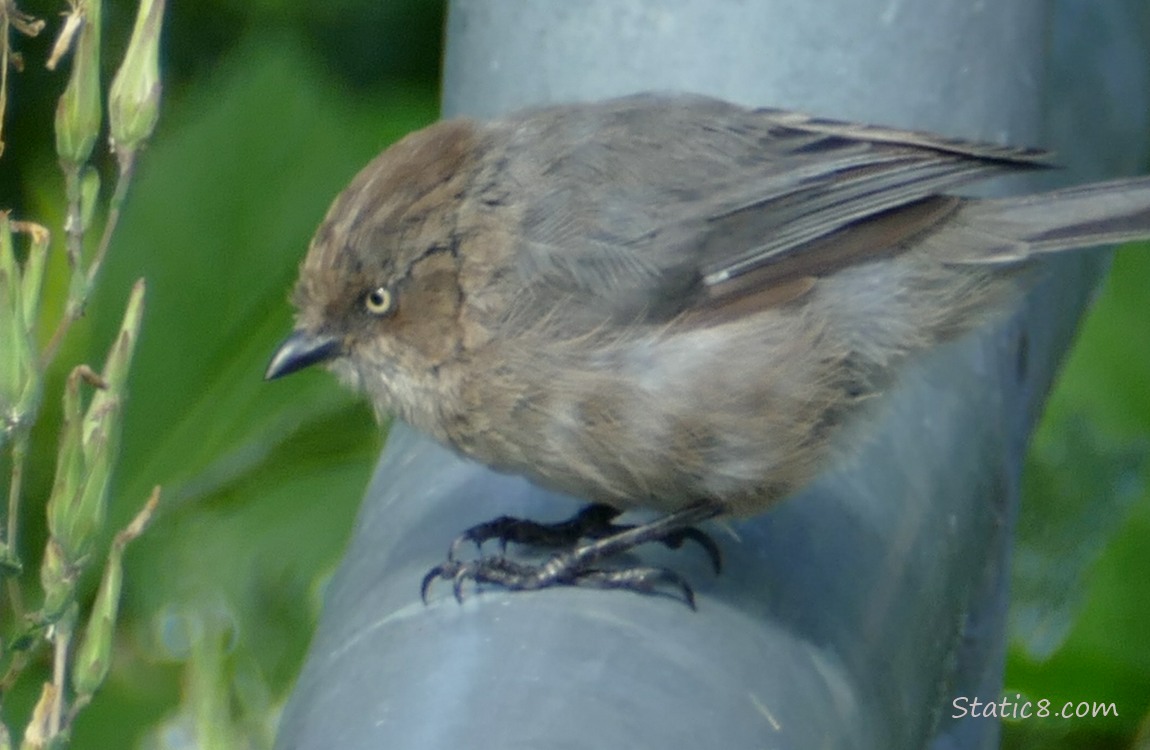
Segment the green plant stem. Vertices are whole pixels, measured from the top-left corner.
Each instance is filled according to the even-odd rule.
[[[96,251],[91,263],[85,272],[78,265],[73,268],[74,277],[79,278],[83,274],[82,281],[75,295],[71,294],[64,314],[41,354],[41,371],[46,371],[53,360],[66,333],[83,312],[107,253],[110,242],[121,215],[121,210],[134,174],[135,152],[122,155],[116,186],[110,202],[108,216]],[[72,222],[74,215],[77,226],[81,219],[80,213],[73,214],[71,180],[69,180],[69,198],[68,227],[69,257],[72,257]],[[79,193],[79,177],[75,180],[77,196]],[[82,230],[79,241],[82,245]]]
[[[112,236],[120,218],[122,209],[134,172],[136,151],[122,153],[119,162],[119,171],[115,189],[109,203],[109,209],[108,218],[105,224],[97,250],[89,267],[86,275],[84,287],[85,291],[85,299],[90,291],[94,286],[96,278],[106,256]]]
[[[19,513],[25,460],[27,456],[28,434],[22,429],[13,439],[11,452],[12,462],[7,512],[6,543],[10,557],[18,559],[18,547]],[[17,575],[7,576],[6,585],[9,600],[15,622],[20,622],[24,616],[22,592]]]
[[[76,618],[74,604],[71,615],[66,615],[56,624],[53,638],[54,644],[53,682],[56,692],[56,699],[53,704],[50,719],[48,736],[54,737],[60,733],[65,709],[65,696],[68,656]]]
[[[69,262],[75,277],[82,265],[82,257],[84,230],[83,223],[83,201],[81,175],[81,167],[77,165],[68,165],[63,167],[65,179],[67,210],[65,221],[66,249]]]
[[[82,710],[88,706],[92,700],[92,695],[82,695],[77,697],[70,707],[68,708],[67,715],[64,720],[63,725],[67,727],[71,727]]]
[[[61,166],[65,174],[67,211],[65,221],[66,251],[71,271],[71,278],[65,312],[41,355],[41,372],[46,372],[48,366],[54,358],[65,335],[75,321],[82,313],[87,292],[84,281],[83,258],[83,240],[84,236],[82,195],[81,166],[65,164]]]

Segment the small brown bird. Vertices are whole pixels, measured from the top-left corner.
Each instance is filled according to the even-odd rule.
[[[828,121],[777,110],[749,109],[705,97],[648,95],[531,110],[488,123],[450,119],[409,135],[373,160],[335,201],[311,243],[294,296],[298,325],[271,360],[268,379],[320,362],[369,396],[378,413],[392,413],[470,458],[596,503],[571,523],[554,528],[502,519],[471,530],[460,539],[553,542],[570,548],[536,567],[494,555],[463,563],[452,555],[426,578],[474,579],[519,588],[576,584],[649,589],[662,580],[690,589],[670,571],[652,568],[602,569],[599,560],[643,541],[699,541],[719,563],[713,543],[691,525],[718,514],[759,514],[807,483],[828,459],[840,430],[895,378],[910,355],[969,330],[1006,306],[1024,290],[1035,255],[1150,236],[1150,178],[1111,181],[1026,197],[988,200],[955,197],[948,192],[969,181],[1043,167],[1044,152],[951,140],[933,135]],[[619,509],[655,508],[669,515],[639,528],[611,525]]]

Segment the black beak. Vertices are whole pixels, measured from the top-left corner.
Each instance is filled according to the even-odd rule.
[[[296,330],[280,344],[269,364],[265,376],[265,380],[270,380],[287,375],[309,366],[330,360],[340,354],[341,348],[337,339],[324,335],[318,335]]]

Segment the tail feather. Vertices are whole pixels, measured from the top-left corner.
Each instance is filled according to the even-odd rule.
[[[952,226],[963,233],[965,241],[948,245],[962,247],[961,257],[948,257],[948,261],[982,263],[1017,263],[1037,255],[1084,247],[1150,239],[1150,176],[1095,183],[1039,194],[1011,198],[973,201],[963,207]]]

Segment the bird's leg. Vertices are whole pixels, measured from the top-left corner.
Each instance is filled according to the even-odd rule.
[[[510,516],[503,516],[467,529],[454,540],[449,550],[448,560],[457,560],[464,545],[473,544],[480,550],[485,542],[494,539],[498,540],[501,552],[505,552],[508,544],[513,543],[536,547],[559,548],[573,546],[582,538],[594,539],[609,535],[620,528],[610,522],[620,514],[620,510],[605,504],[592,504],[583,508],[572,517],[563,521],[551,523],[542,523]]]
[[[505,553],[508,543],[556,549],[575,547],[581,539],[597,540],[615,536],[636,527],[611,523],[622,511],[607,504],[590,504],[568,519],[553,523],[544,523],[508,516],[503,516],[469,528],[453,541],[448,554],[448,561],[456,561],[463,546],[473,544],[480,550],[485,542],[494,539],[498,540],[501,553]],[[720,552],[712,538],[693,526],[684,526],[673,530],[658,538],[653,537],[643,541],[657,541],[672,549],[679,549],[686,540],[696,541],[706,552],[718,573],[721,566]]]
[[[640,544],[656,541],[676,550],[687,540],[693,540],[705,549],[717,573],[722,568],[718,546],[711,537],[693,525],[722,513],[721,505],[712,501],[702,501],[642,525],[621,525],[610,523],[620,512],[606,505],[591,505],[567,521],[556,524],[542,524],[505,517],[472,528],[454,541],[448,560],[429,571],[422,582],[421,593],[425,600],[430,583],[439,578],[452,580],[456,598],[462,600],[462,586],[468,579],[480,583],[493,583],[512,590],[528,590],[560,585],[578,585],[602,588],[623,588],[645,593],[656,593],[655,585],[663,581],[679,588],[685,601],[694,608],[694,597],[690,586],[677,574],[667,569],[641,566],[603,568],[596,565],[602,560],[625,552]],[[501,556],[482,557],[472,561],[459,561],[456,556],[459,547],[469,541],[478,544],[496,537],[505,545],[509,541],[539,546],[568,547],[541,564],[518,563]],[[581,539],[591,540],[579,545]]]

